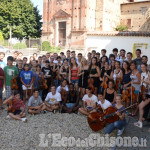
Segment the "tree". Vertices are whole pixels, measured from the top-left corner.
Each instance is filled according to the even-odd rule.
[[[30,0],[1,0],[0,9],[0,30],[2,30],[4,38],[8,39],[9,37],[9,29],[10,28],[12,28],[12,36],[17,38],[20,39],[26,38],[27,39],[30,37],[36,38],[41,37],[41,32],[42,23],[41,21],[42,17],[41,14],[40,16],[37,7],[34,7]],[[8,24],[9,26],[10,27],[8,29]]]
[[[128,26],[123,24],[122,22],[121,24],[116,27],[115,30],[118,31],[127,31],[128,30]]]

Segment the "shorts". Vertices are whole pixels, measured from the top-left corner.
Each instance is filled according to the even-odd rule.
[[[135,94],[139,94],[139,91],[137,90],[134,91]]]
[[[74,84],[78,84],[79,82],[78,78],[77,80],[72,80],[70,81]]]
[[[2,92],[3,88],[0,88],[0,99],[2,99]]]
[[[32,84],[31,86],[27,88],[23,85],[22,84],[22,88],[23,90],[32,89]]]
[[[66,103],[67,108],[71,108],[76,105],[74,104],[76,103]]]
[[[16,110],[13,112],[8,111],[8,113],[13,113],[14,115],[18,115],[23,111],[19,110]]]
[[[10,97],[12,93],[11,86],[6,86],[6,98],[9,98]]]
[[[90,109],[94,109],[92,107],[88,106],[87,105],[87,109],[92,110]]]

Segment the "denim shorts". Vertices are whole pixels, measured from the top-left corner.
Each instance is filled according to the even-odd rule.
[[[66,103],[67,108],[69,108],[69,109],[73,107],[74,105],[75,107],[75,103]]]
[[[3,88],[0,88],[0,99],[2,99],[2,92]]]
[[[137,90],[134,91],[135,94],[139,94],[139,91]]]
[[[87,109],[91,110],[92,108],[93,107],[87,106]]]
[[[70,81],[74,84],[79,83],[79,82],[78,78],[77,80],[72,80]]]

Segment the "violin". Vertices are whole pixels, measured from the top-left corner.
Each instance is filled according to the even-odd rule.
[[[8,107],[9,105],[8,110],[8,111],[13,112],[15,112],[15,108],[13,107],[15,104],[15,100],[12,99],[8,101]]]
[[[66,100],[67,98],[67,94],[66,90],[62,89],[61,92],[62,101]]]
[[[128,96],[129,98],[130,96],[131,100],[135,100],[136,97],[134,91],[135,93],[135,87],[132,86],[128,88],[130,89],[127,91],[129,91]]]
[[[94,79],[90,77],[88,80],[88,88],[89,86],[92,90],[92,92],[93,94],[95,90],[94,83]]]
[[[18,87],[16,79],[11,79],[11,89],[14,90],[18,90]]]
[[[59,67],[58,66],[58,71],[55,73],[57,74],[56,79],[58,80],[62,80],[62,78],[59,71]]]
[[[119,89],[120,82],[120,78],[116,78],[115,85],[115,90],[118,91]],[[115,74],[119,74],[120,70],[119,71]]]
[[[44,79],[43,84],[44,89],[48,89],[47,80],[48,79]]]
[[[116,114],[118,110],[115,108],[111,106],[112,107],[108,107],[105,111],[100,113],[96,112],[94,112],[88,115],[88,119],[87,117],[88,123],[89,125],[92,130],[96,132],[99,131],[104,128],[104,126],[108,123],[114,123],[114,122],[119,120],[119,116]],[[135,106],[136,105],[138,104],[134,104],[130,106],[118,112],[120,112],[120,113]]]
[[[128,90],[126,89],[125,88],[122,92],[123,97],[123,101],[125,101],[129,102],[130,101],[129,98],[128,94],[129,94]]]
[[[43,83],[41,78],[39,81],[39,89],[42,90],[44,89]]]
[[[103,82],[101,83],[101,87],[105,89],[109,86],[107,84],[108,80],[108,79],[105,75],[103,78]]]

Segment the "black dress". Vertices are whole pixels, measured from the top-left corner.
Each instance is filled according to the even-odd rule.
[[[89,71],[87,70],[82,70],[81,72],[85,71],[84,72],[83,78],[82,75],[79,77],[79,87],[84,88],[86,88],[88,85],[88,81]],[[82,79],[83,79],[83,80],[82,81]]]
[[[97,87],[98,89],[99,85],[99,77],[92,77],[94,80],[94,87]],[[97,69],[96,68],[92,68],[90,72],[90,74],[94,75],[97,74]]]
[[[113,102],[114,98],[115,89],[114,92],[110,94],[108,93],[107,92],[107,88],[106,91],[105,99],[109,101],[109,102]]]

